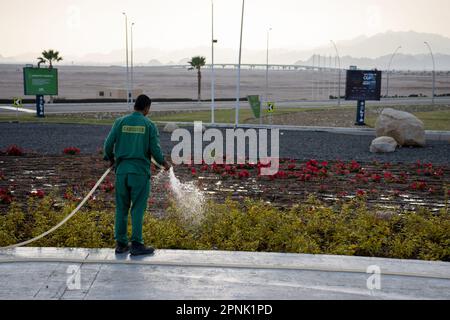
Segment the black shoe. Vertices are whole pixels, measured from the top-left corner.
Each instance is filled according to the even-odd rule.
[[[116,246],[115,251],[116,254],[122,254],[126,253],[130,250],[130,246],[129,244],[125,244],[118,242],[116,242]]]
[[[133,256],[144,255],[149,255],[154,253],[154,248],[150,247],[147,247],[142,244],[138,242],[132,242],[130,254]]]

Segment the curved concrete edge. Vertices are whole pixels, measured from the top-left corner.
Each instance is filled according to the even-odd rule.
[[[124,263],[132,263],[156,265],[172,265],[226,268],[283,269],[312,270],[336,272],[344,272],[367,273],[370,266],[375,266],[379,267],[381,274],[390,275],[450,279],[450,262],[439,262],[412,260],[405,260],[368,257],[299,254],[251,252],[221,251],[159,250],[152,256],[142,257],[131,257],[127,255],[115,255],[113,249],[56,248],[36,247],[26,247],[7,250],[0,250],[0,262],[27,261],[52,260],[64,262],[64,260],[78,260],[87,262]]]
[[[240,124],[236,127],[246,129],[278,129],[284,131],[296,131],[319,132],[326,132],[340,134],[344,134],[366,136],[376,136],[375,128],[363,128],[334,127],[312,126],[298,126],[276,125],[243,124]],[[450,131],[446,131],[426,130],[425,132],[426,140],[433,141],[450,141]],[[212,128],[235,128],[236,126],[232,124],[217,123],[213,124],[209,123],[202,123],[206,126]],[[163,125],[170,123],[176,124],[179,126],[185,126],[189,127],[193,126],[193,122],[180,122],[158,121],[155,123]]]

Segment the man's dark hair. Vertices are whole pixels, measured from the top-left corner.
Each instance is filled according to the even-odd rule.
[[[152,102],[150,98],[146,95],[143,94],[138,96],[135,102],[134,109],[138,111],[143,111],[148,107],[150,107]]]

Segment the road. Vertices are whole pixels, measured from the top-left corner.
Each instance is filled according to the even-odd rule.
[[[73,103],[61,104],[45,104],[45,110],[46,114],[82,113],[90,112],[119,112],[128,111],[127,103]],[[204,110],[208,110],[212,107],[210,102],[194,103],[196,102],[156,102],[152,104],[152,111],[181,111]],[[324,100],[322,101],[284,101],[276,102],[276,108],[318,108],[326,106],[330,107],[337,106],[337,100]],[[384,99],[380,101],[370,101],[367,105],[380,106],[413,105],[431,105],[430,98],[406,98],[404,99]],[[0,115],[10,115],[15,114],[16,110],[10,105],[0,105]],[[216,109],[231,109],[235,108],[236,102],[233,101],[229,102],[216,102]],[[34,113],[36,107],[32,104],[25,104],[20,112]],[[450,97],[436,98],[436,104],[450,104]],[[356,106],[356,102],[341,100],[341,106]],[[241,102],[241,106],[248,106],[248,102]]]

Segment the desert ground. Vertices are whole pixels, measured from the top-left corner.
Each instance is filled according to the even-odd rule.
[[[269,99],[276,101],[317,100],[328,99],[330,95],[337,96],[338,88],[338,71],[273,70],[269,71]],[[59,72],[59,93],[58,98],[77,99],[97,98],[99,91],[126,87],[126,68],[117,66],[105,67],[71,66],[58,66]],[[134,67],[134,87],[155,98],[178,98],[197,99],[197,73],[183,68],[159,67]],[[395,71],[390,75],[389,88],[389,96],[431,95],[432,77],[431,72],[405,72]],[[23,78],[22,65],[0,65],[0,99],[8,99],[18,96],[23,96]],[[253,94],[265,95],[265,70],[257,69],[251,70],[243,68],[241,76],[241,97]],[[233,69],[226,69],[216,66],[216,98],[232,98],[236,96],[237,71]],[[450,71],[442,71],[436,74],[436,95],[450,94]],[[208,100],[211,96],[210,89],[211,69],[204,69],[202,73],[202,98]],[[345,95],[345,72],[341,72],[341,95]],[[383,73],[382,95],[386,94],[387,74]]]

